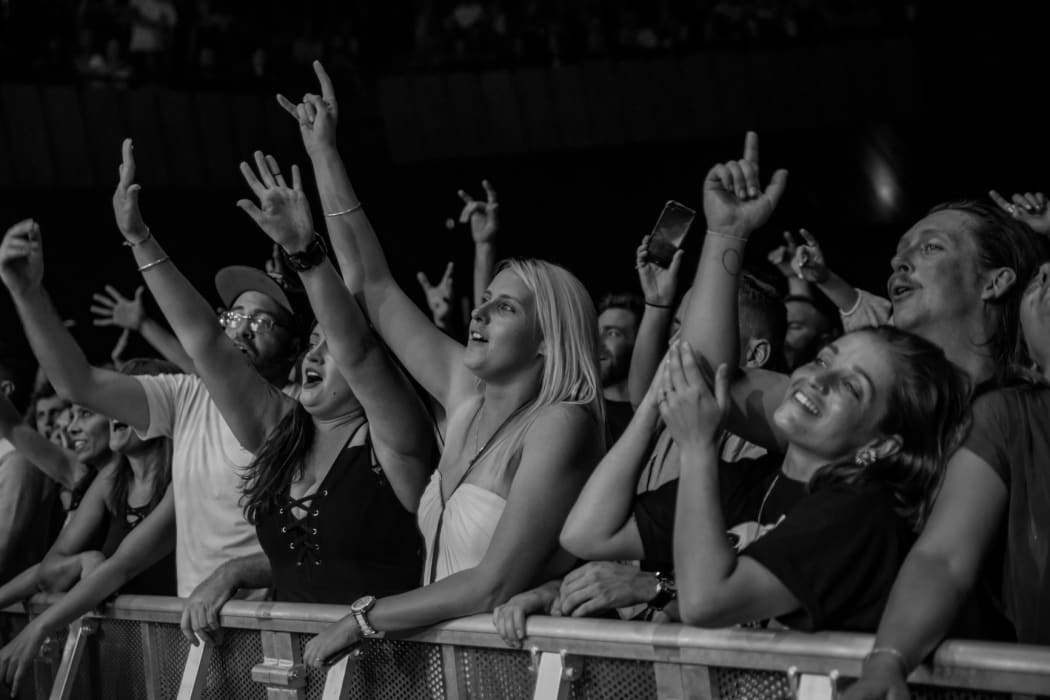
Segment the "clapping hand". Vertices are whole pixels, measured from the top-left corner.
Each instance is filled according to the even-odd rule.
[[[290,253],[301,252],[313,239],[315,235],[309,204],[302,187],[300,172],[296,164],[291,167],[292,186],[288,186],[276,160],[271,156],[265,156],[257,150],[254,155],[258,176],[246,162],[240,164],[241,173],[259,201],[259,206],[246,198],[236,202],[273,241]]]
[[[313,67],[321,88],[321,96],[311,93],[304,94],[301,104],[296,105],[281,94],[277,94],[277,100],[281,107],[298,121],[304,145],[307,151],[312,157],[326,150],[334,150],[336,146],[336,130],[338,119],[338,106],[331,80],[319,61],[313,61]]]
[[[787,180],[787,171],[782,169],[775,171],[765,191],[760,188],[759,155],[758,135],[754,132],[747,132],[743,159],[715,165],[708,173],[703,184],[703,201],[708,230],[717,234],[729,235],[745,239],[768,220],[782,196]]]
[[[658,402],[661,417],[676,443],[683,447],[711,445],[716,442],[729,405],[729,368],[721,364],[715,374],[713,393],[702,375],[689,344],[684,341],[677,341],[671,349],[661,368],[662,382]]]
[[[1012,203],[1008,202],[994,189],[988,193],[995,203],[1016,219],[1020,220],[1041,235],[1050,235],[1050,208],[1044,194],[1040,192],[1034,193],[1012,194]]]
[[[474,200],[472,196],[462,189],[457,192],[464,204],[459,217],[459,223],[469,223],[473,239],[476,244],[492,243],[499,228],[499,206],[496,192],[488,180],[483,180],[482,185],[486,194],[485,201]]]

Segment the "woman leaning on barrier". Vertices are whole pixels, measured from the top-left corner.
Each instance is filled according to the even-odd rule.
[[[744,247],[750,234],[768,219],[782,192],[787,173],[777,172],[765,192],[759,188],[757,137],[749,133],[744,159],[713,167],[704,182],[704,204],[708,230],[680,342],[663,363],[661,387],[650,395],[682,450],[674,528],[674,554],[679,616],[685,622],[702,626],[723,626],[774,618],[781,624],[800,629],[870,630],[876,624],[896,570],[906,554],[951,450],[960,438],[968,415],[968,381],[934,344],[893,328],[875,328],[847,334],[822,350],[814,361],[788,376],[759,371],[744,372],[732,379],[728,367],[736,358],[736,309],[723,300],[733,299]],[[717,440],[723,418],[729,430],[786,454],[774,478],[801,481],[809,492],[776,524],[756,529],[734,548],[727,537],[719,494]],[[712,393],[699,367],[716,367]]]
[[[299,122],[302,136],[313,163],[336,255],[344,272],[360,269],[363,300],[376,330],[409,371],[446,409],[448,420],[444,454],[420,501],[419,520],[428,547],[423,587],[400,595],[355,600],[352,614],[308,643],[303,661],[320,666],[366,635],[421,626],[456,617],[488,610],[520,591],[567,570],[573,561],[558,545],[558,532],[582,484],[602,453],[603,409],[597,358],[596,315],[588,294],[578,280],[563,268],[538,260],[506,261],[498,270],[471,318],[470,338],[465,348],[436,329],[395,282],[379,243],[359,202],[335,146],[336,102],[332,86],[320,65],[315,63],[323,95],[307,95],[300,106],[281,101]]]

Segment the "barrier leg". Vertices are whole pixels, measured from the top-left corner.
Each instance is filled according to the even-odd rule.
[[[838,671],[832,671],[828,676],[800,673],[796,667],[791,667],[787,673],[795,700],[838,700]]]
[[[60,664],[49,695],[50,700],[69,700],[71,695],[78,668],[86,646],[86,638],[97,630],[97,621],[85,618],[81,618],[70,624]]]
[[[147,700],[162,700],[162,688],[161,683],[162,667],[160,661],[160,644],[155,625],[143,621],[140,625],[140,634],[143,653],[144,671]]]
[[[658,700],[713,700],[709,670],[703,666],[683,666],[678,664],[657,662],[653,664]]]
[[[539,660],[535,663],[536,671],[536,683],[532,700],[569,700],[571,682],[579,678],[581,671],[581,659],[567,655],[563,650],[561,653],[545,652],[539,654]]]
[[[251,679],[266,686],[268,700],[305,700],[304,688],[306,684],[307,672],[301,661],[291,633],[285,632],[261,631],[261,638],[264,661],[251,669]]]
[[[213,649],[212,644],[203,642],[197,645],[191,645],[183,672],[176,700],[200,700],[205,687],[207,671]]]

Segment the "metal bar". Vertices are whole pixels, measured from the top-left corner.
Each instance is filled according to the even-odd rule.
[[[264,684],[267,690],[268,700],[306,700],[303,689],[306,684],[307,670],[300,660],[298,651],[294,644],[290,633],[284,632],[262,631],[260,635],[264,661],[251,669],[251,680]]]
[[[673,663],[658,662],[653,665],[658,700],[713,700],[713,696],[709,672],[706,667],[682,665]]]
[[[155,625],[144,621],[140,626],[140,634],[143,652],[144,669],[147,700],[162,700],[161,672],[162,668],[160,663],[161,645]]]
[[[348,700],[350,689],[348,674],[349,663],[357,657],[353,654],[349,654],[330,667],[326,673],[325,684],[323,689],[322,700]]]
[[[199,643],[190,647],[177,695],[177,700],[200,700],[205,689],[207,672],[213,650],[212,643]]]
[[[50,700],[70,700],[78,668],[86,646],[86,638],[97,629],[97,622],[82,617],[70,624],[58,670],[49,695]]]
[[[467,691],[461,671],[456,646],[446,644],[441,646],[442,658],[442,665],[445,695],[446,700],[460,700],[468,697]]]

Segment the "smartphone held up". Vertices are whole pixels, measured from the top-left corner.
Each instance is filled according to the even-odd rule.
[[[646,259],[661,267],[668,268],[695,218],[696,211],[674,200],[669,200],[666,204],[652,231],[646,251]]]

